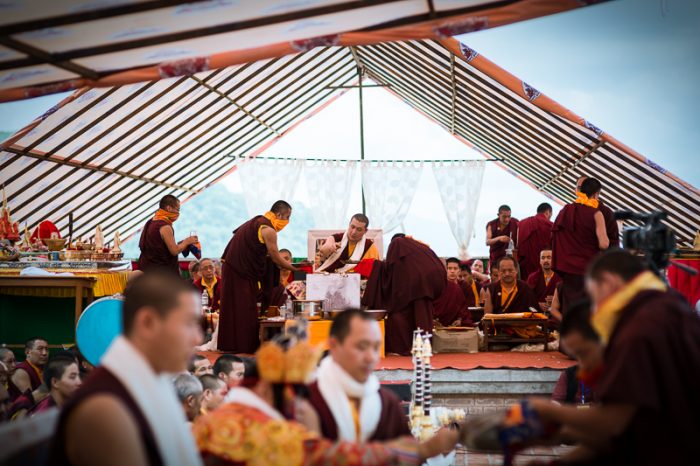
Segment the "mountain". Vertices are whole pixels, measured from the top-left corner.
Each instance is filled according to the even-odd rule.
[[[182,204],[180,216],[174,226],[176,239],[180,240],[187,236],[193,231],[197,231],[203,250],[203,257],[221,257],[224,249],[231,237],[232,231],[250,218],[247,211],[243,194],[232,192],[219,183],[200,193],[192,199]],[[311,211],[301,203],[295,203],[292,217],[289,226],[279,233],[278,241],[279,247],[290,249],[295,257],[307,257],[307,232],[314,227],[314,223]],[[141,233],[137,233],[122,245],[125,257],[136,259],[139,255],[138,240]]]

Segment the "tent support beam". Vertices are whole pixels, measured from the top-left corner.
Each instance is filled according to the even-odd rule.
[[[13,153],[17,155],[29,157],[46,162],[54,163],[60,165],[92,171],[113,174],[121,177],[128,178],[147,183],[196,194],[196,190],[186,187],[163,182],[148,178],[146,178],[120,171],[104,167],[94,167],[70,160],[66,160],[58,157],[45,155],[32,152],[25,152],[22,150],[11,147],[3,150]]]
[[[537,188],[542,191],[551,184],[559,179],[567,171],[577,167],[584,160],[605,144],[605,140],[598,139],[595,143],[588,148],[580,157],[571,164],[571,166],[566,166],[559,172],[553,177]]]
[[[365,70],[364,66],[359,56],[355,47],[349,47],[350,51],[357,65],[359,100],[359,117],[360,139],[360,159],[362,162],[365,158],[364,131],[363,97],[363,81]],[[362,213],[366,215],[366,201],[364,189],[362,182],[362,176],[361,178],[361,193]]]
[[[46,63],[78,75],[86,79],[95,80],[99,79],[99,75],[96,71],[69,61],[55,59],[50,53],[27,44],[7,36],[0,36],[0,44],[13,50],[27,55],[39,63]]]
[[[280,133],[270,125],[263,121],[239,104],[227,94],[212,86],[208,84],[205,81],[193,75],[190,78],[199,83],[202,87],[206,88],[210,92],[216,94],[235,106],[244,113],[257,122],[266,128],[274,134],[279,137]]]
[[[450,66],[451,88],[452,95],[451,120],[451,127],[450,131],[454,136],[455,132],[456,106],[457,97],[456,94],[455,64],[455,58],[454,54],[450,54]]]

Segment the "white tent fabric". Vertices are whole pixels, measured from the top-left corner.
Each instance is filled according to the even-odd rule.
[[[475,218],[480,196],[485,167],[485,161],[462,161],[460,162],[439,162],[433,164],[432,169],[451,231],[458,245],[460,259],[467,259],[469,242],[473,232]]]
[[[317,161],[313,162],[306,162],[304,170],[306,184],[309,194],[309,206],[313,213],[316,229],[330,229],[340,227],[344,227],[347,222],[347,214],[351,197],[350,195],[357,170],[357,162],[351,161]]]
[[[402,224],[414,197],[424,164],[411,162],[363,161],[361,165],[362,175],[362,185],[365,197],[366,211],[372,228],[381,228],[385,234],[390,233]]]
[[[278,200],[285,200],[290,203],[293,198],[303,166],[303,160],[293,160],[249,159],[242,163],[237,170],[240,177],[249,217],[262,214],[268,211],[271,205]]]

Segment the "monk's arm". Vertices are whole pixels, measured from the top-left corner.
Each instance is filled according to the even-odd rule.
[[[176,256],[182,252],[191,244],[195,243],[194,237],[189,237],[177,243],[174,237],[174,232],[171,226],[166,225],[161,227],[159,231],[162,239],[163,239],[171,255]]]
[[[19,389],[20,393],[23,393],[31,388],[31,381],[27,372],[23,369],[18,368],[12,377],[12,381],[17,388]]]
[[[493,310],[493,305],[492,300],[489,289],[485,289],[484,294],[485,301],[484,308],[484,312],[487,313],[491,313]]]
[[[319,250],[322,254],[322,258],[324,259],[332,254],[340,247],[340,243],[336,242],[333,236],[329,236],[325,241],[319,248]]]
[[[273,228],[267,227],[263,227],[261,231],[261,235],[267,248],[268,253],[275,264],[282,269],[293,271],[299,270],[289,262],[288,262],[280,255],[277,243],[277,235]]]
[[[498,236],[494,238],[492,236],[491,229],[490,229],[487,224],[486,233],[486,245],[489,246],[501,242],[509,242],[510,240],[509,236],[504,235]]]
[[[610,244],[609,238],[607,232],[605,221],[603,214],[599,210],[594,216],[596,227],[596,235],[598,240],[599,248],[603,250],[608,248]]]
[[[594,406],[587,409],[579,409],[574,406],[558,406],[546,400],[531,400],[534,407],[544,422],[552,422],[585,435],[586,442],[598,445],[603,445],[623,432],[636,412],[636,407],[632,405],[614,404],[608,404],[601,406]]]
[[[145,450],[139,437],[139,432],[136,422],[120,401],[110,395],[99,395],[87,400],[76,408],[68,420],[66,428],[66,451],[71,464],[78,466],[119,466],[123,465],[144,466],[148,464]]]
[[[561,321],[563,317],[559,309],[560,307],[559,297],[558,290],[555,290],[550,308],[549,310],[552,316],[557,320],[561,322]]]

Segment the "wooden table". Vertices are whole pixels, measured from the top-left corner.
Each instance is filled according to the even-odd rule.
[[[76,325],[83,311],[83,298],[86,298],[88,306],[94,299],[94,294],[93,290],[97,279],[92,277],[68,276],[24,276],[8,277],[0,277],[0,295],[4,288],[12,287],[47,288],[65,288],[74,290],[75,294],[75,323]]]
[[[549,339],[549,328],[547,319],[527,318],[517,318],[507,319],[482,319],[481,323],[483,330],[487,351],[490,344],[509,343],[544,343],[544,351],[548,351],[547,346]],[[526,338],[508,336],[504,337],[495,336],[494,334],[497,328],[503,326],[526,326],[529,325],[537,325],[542,327],[544,332],[544,337]]]
[[[259,323],[259,337],[260,343],[262,343],[270,338],[267,338],[269,329],[278,329],[282,331],[285,325],[285,320],[280,321],[260,320]]]

